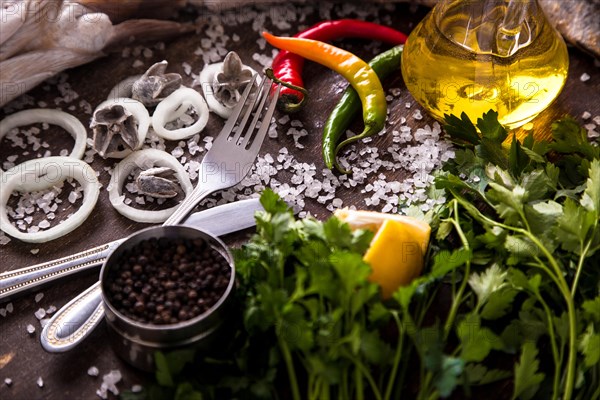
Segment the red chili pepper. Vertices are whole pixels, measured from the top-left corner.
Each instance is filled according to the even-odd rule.
[[[342,20],[323,21],[295,35],[295,37],[316,40],[325,42],[345,38],[361,38],[381,41],[393,45],[403,44],[406,40],[406,35],[392,28],[365,21],[348,19],[340,19]],[[272,68],[276,77],[280,80],[303,88],[302,71],[305,58],[283,50],[273,59]],[[287,112],[297,111],[304,97],[301,92],[287,87],[282,87],[279,105]]]

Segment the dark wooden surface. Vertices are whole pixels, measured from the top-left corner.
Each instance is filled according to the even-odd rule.
[[[61,306],[97,280],[97,273],[87,273],[40,290],[45,295],[38,305],[34,300],[34,293],[13,300],[14,311],[0,318],[0,399],[93,399],[102,381],[101,375],[118,368],[124,376],[118,387],[123,390],[148,381],[152,377],[127,366],[110,348],[103,326],[74,351],[62,354],[49,354],[43,351],[39,342],[40,325],[33,313],[40,307]],[[87,124],[91,117],[78,105],[83,99],[94,107],[105,98],[113,85],[129,75],[141,73],[154,62],[164,59],[169,60],[169,71],[183,73],[182,62],[189,62],[195,75],[202,69],[202,57],[194,54],[204,34],[200,34],[182,37],[168,44],[163,52],[154,48],[152,57],[122,58],[120,53],[69,71],[67,81],[80,97],[71,103],[58,105],[67,111],[70,105],[75,105],[75,111],[70,111]],[[29,244],[14,240],[0,248],[0,271],[6,271],[67,255],[129,234],[144,226],[120,216],[110,205],[107,193],[103,190],[94,212],[81,227],[64,237],[46,244]],[[292,138],[285,135],[282,128],[278,139],[267,139],[261,152],[275,154],[284,146],[294,153],[299,162],[314,162],[319,172],[323,167],[320,154],[321,127],[331,109],[340,96],[340,88],[345,85],[342,78],[318,65],[307,63],[304,74],[306,87],[311,91],[311,100],[305,109],[294,117],[303,123],[310,135],[301,139],[306,149],[295,149]],[[592,58],[570,47],[571,66],[567,84],[557,101],[535,121],[535,129],[547,129],[548,122],[566,113],[573,115],[582,123],[581,115],[587,110],[593,116],[600,115],[600,72]],[[401,117],[406,117],[413,130],[433,122],[423,110],[424,120],[416,121],[411,118],[412,113],[420,108],[408,94],[399,74],[384,83],[385,88],[396,87],[403,89],[402,94],[392,102],[389,125],[396,126]],[[237,42],[229,42],[228,49],[237,51],[244,61],[258,69],[262,68],[251,57],[253,53],[271,54],[271,49],[261,50],[257,44],[258,34],[252,30],[249,22],[236,26],[225,26],[227,34],[237,33],[241,39]],[[408,33],[428,10],[422,8],[412,13],[407,5],[398,5],[394,11],[380,10],[380,17],[390,14],[395,27]],[[35,102],[43,101],[51,105],[59,93],[55,84],[43,85],[29,94]],[[344,200],[344,204],[365,208],[361,187],[350,190],[338,190],[337,196]],[[294,34],[300,26],[305,27],[321,19],[318,13],[312,13],[304,22],[291,21],[289,30],[282,31],[272,26],[268,18],[265,27],[276,33]],[[345,40],[339,44],[369,59],[375,51],[360,40]],[[58,134],[47,138],[53,154],[72,145],[72,141],[67,134]],[[306,210],[323,219],[329,213],[322,204],[307,200]],[[91,166],[101,171],[100,180],[106,186],[110,176],[102,169],[112,163],[97,157]],[[214,135],[220,131],[223,121],[213,114],[205,133]],[[239,245],[253,230],[247,231],[225,237],[225,241],[232,246]],[[16,151],[4,140],[0,145],[0,163]],[[85,371],[95,365],[100,371],[100,378],[89,377]],[[390,137],[377,137],[373,143],[383,148],[390,141]],[[29,323],[37,327],[34,335],[28,335],[25,328]],[[396,171],[393,178],[400,180],[404,177],[403,171]],[[41,390],[35,383],[39,376],[45,381]],[[584,83],[579,78],[585,72],[592,78]],[[136,58],[144,62],[140,67],[131,67]],[[11,388],[4,384],[5,377],[13,380]],[[184,82],[189,85],[193,78],[184,75]],[[407,101],[413,104],[409,110],[404,106]],[[32,249],[40,249],[36,254],[32,254]]]

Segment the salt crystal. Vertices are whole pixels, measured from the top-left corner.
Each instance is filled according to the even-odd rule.
[[[405,102],[405,108],[410,109],[411,107],[411,103],[407,102],[406,104]]]
[[[44,295],[43,293],[37,293],[35,296],[35,302],[38,303],[43,299]]]
[[[583,73],[580,77],[581,82],[585,82],[590,80],[591,78],[591,76],[589,74],[585,73]]]
[[[50,322],[50,318],[44,318],[40,320],[39,321],[40,325],[42,329]]]
[[[112,370],[107,374],[103,375],[103,381],[100,388],[96,392],[97,395],[103,399],[106,399],[108,396],[108,390],[115,395],[119,395],[119,391],[116,385],[122,378],[122,376],[119,370]]]
[[[590,118],[592,117],[590,116],[592,116],[590,112],[586,111],[581,115],[582,119],[586,120]]]
[[[143,56],[146,58],[151,58],[153,54],[153,51],[150,49],[147,48],[143,50]]]
[[[68,201],[73,204],[74,203],[75,203],[80,196],[78,192],[74,191],[70,192],[68,197]]]
[[[87,374],[90,376],[91,376],[95,377],[99,375],[99,371],[97,367],[96,366],[92,366],[87,370]]]
[[[35,331],[35,327],[33,325],[29,324],[28,324],[26,328],[27,331],[30,335],[34,333]]]
[[[11,378],[6,378],[5,377],[4,382],[6,386],[11,386],[13,382]]]
[[[46,315],[46,313],[45,309],[41,308],[39,308],[34,314],[38,320],[39,320],[43,319]]]
[[[597,123],[595,124],[600,125],[600,116],[595,116],[593,119],[594,123]]]
[[[140,60],[135,60],[132,65],[133,68],[138,68],[144,66],[144,63]]]
[[[43,219],[37,226],[41,229],[45,229],[49,228],[51,224],[50,223],[47,219]]]
[[[44,382],[42,378],[43,377],[38,377],[37,381],[36,382],[39,388],[43,388],[44,384]]]
[[[131,392],[136,393],[140,393],[142,390],[143,389],[141,385],[133,385],[131,388]]]
[[[0,232],[0,245],[4,245],[8,244],[11,240],[9,237],[4,234],[4,232]]]
[[[8,313],[12,313],[14,309],[13,306],[12,302],[6,305],[6,310]]]
[[[56,306],[53,305],[49,306],[46,310],[46,314],[52,314],[57,310]]]
[[[175,147],[171,153],[174,157],[178,158],[184,155],[184,150],[180,147]]]
[[[7,312],[5,308],[0,308],[0,316],[5,317],[6,317]]]

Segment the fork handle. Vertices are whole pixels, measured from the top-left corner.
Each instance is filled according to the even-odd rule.
[[[114,248],[120,244],[123,240],[121,239],[62,258],[7,272],[0,274],[0,302],[7,300],[17,295],[40,287],[40,286],[73,274],[99,267]]]
[[[52,353],[65,352],[75,347],[88,336],[101,323],[104,318],[104,309],[102,301],[102,292],[99,280],[98,282],[76,297],[58,311],[49,321],[44,327],[40,336],[40,340],[43,348],[47,351]]]
[[[219,189],[219,188],[212,185],[205,185],[202,179],[204,174],[202,167],[199,172],[199,180],[197,186],[190,194],[177,208],[163,224],[163,226],[174,225],[180,224],[192,212],[199,202],[212,193]]]

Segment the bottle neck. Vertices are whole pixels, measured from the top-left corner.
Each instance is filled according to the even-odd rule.
[[[491,54],[503,57],[509,57],[513,55],[520,49],[529,45],[536,38],[544,19],[536,0],[441,0],[433,10],[436,25],[440,31],[447,39],[468,50],[478,54]]]

